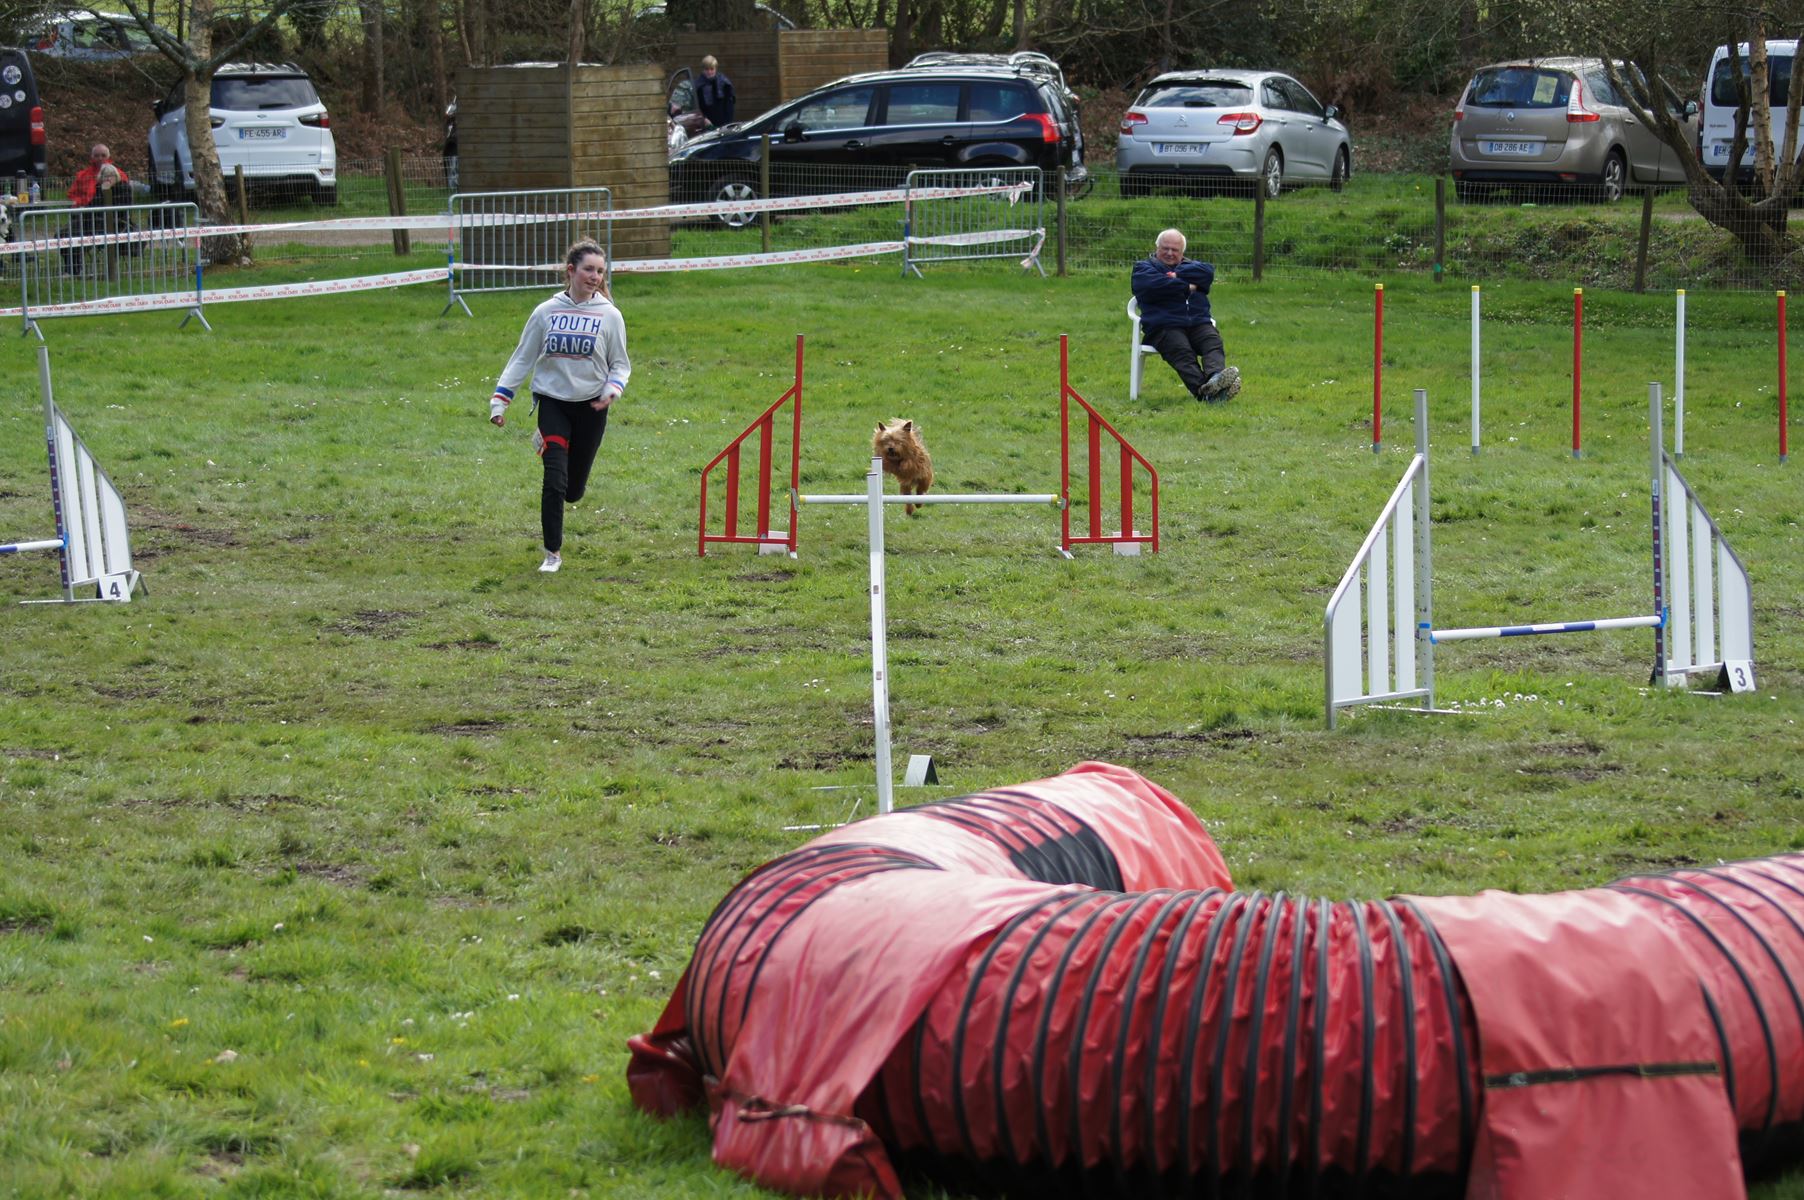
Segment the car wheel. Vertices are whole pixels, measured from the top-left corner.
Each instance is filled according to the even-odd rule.
[[[734,173],[720,176],[712,190],[711,200],[716,203],[741,203],[759,199],[756,182],[746,174]],[[731,228],[741,228],[757,221],[757,213],[742,210],[717,213],[715,218]]]
[[[323,207],[335,207],[338,203],[338,189],[336,184],[317,185],[313,190],[312,195],[315,205]]]
[[[1350,175],[1350,165],[1348,151],[1343,147],[1337,151],[1330,177],[1329,186],[1335,192],[1343,191]]]
[[[1627,182],[1626,160],[1620,150],[1612,150],[1606,160],[1598,189],[1599,198],[1606,203],[1615,203],[1621,200],[1626,192]]]
[[[1259,185],[1268,200],[1275,199],[1280,195],[1283,181],[1283,157],[1277,146],[1268,150],[1261,168]]]

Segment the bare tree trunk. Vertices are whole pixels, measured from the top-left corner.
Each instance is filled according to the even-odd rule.
[[[443,12],[440,0],[420,0],[420,12],[422,40],[428,55],[431,98],[434,114],[442,113],[449,102],[449,87],[444,50],[443,26]]]
[[[896,12],[891,54],[892,65],[899,66],[906,63],[912,57],[911,40],[913,18],[910,0],[896,0]]]
[[[191,67],[184,80],[184,114],[189,143],[196,202],[205,220],[228,224],[232,218],[211,123],[211,77],[198,75]],[[193,0],[191,12],[191,48],[197,60],[204,61],[211,56],[214,0]],[[245,235],[223,235],[203,239],[203,253],[211,264],[230,264],[249,257],[251,240]]]
[[[1771,194],[1775,173],[1774,150],[1771,137],[1770,77],[1765,35],[1763,24],[1756,22],[1749,38],[1750,98],[1750,122],[1753,126],[1755,155],[1754,168],[1756,183],[1761,194]]]
[[[571,0],[568,15],[567,63],[572,67],[579,65],[583,60],[586,39],[585,16],[586,5],[585,0]]]
[[[464,0],[465,26],[469,44],[466,59],[471,65],[492,65],[492,49],[489,42],[487,14],[487,0]]]
[[[1026,0],[1014,0],[1013,13],[1013,43],[1016,50],[1022,50],[1027,48],[1028,36],[1028,24],[1026,18]]]
[[[364,33],[364,68],[362,84],[361,109],[372,116],[380,113],[382,99],[386,92],[383,76],[384,59],[383,28],[384,24],[381,0],[359,0]]]

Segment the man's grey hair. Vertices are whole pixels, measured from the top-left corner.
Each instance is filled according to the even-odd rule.
[[[1160,232],[1155,239],[1155,249],[1168,238],[1175,238],[1181,251],[1187,247],[1187,240],[1182,232],[1175,228],[1170,228]]]

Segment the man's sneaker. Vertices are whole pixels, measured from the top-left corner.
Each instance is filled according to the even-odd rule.
[[[1220,385],[1214,398],[1218,401],[1226,401],[1238,395],[1241,389],[1241,375],[1239,369],[1233,366],[1226,366],[1219,375]]]
[[[535,454],[542,456],[544,452],[545,442],[544,436],[539,430],[535,429],[532,435],[531,443],[534,450]]]
[[[558,552],[548,551],[538,571],[545,573],[557,573],[561,567],[561,556]]]
[[[1198,393],[1198,398],[1207,402],[1219,402],[1230,398],[1238,393],[1240,388],[1240,373],[1237,367],[1226,366],[1208,379]]]

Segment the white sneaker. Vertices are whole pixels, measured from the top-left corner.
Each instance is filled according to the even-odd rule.
[[[538,571],[545,573],[557,573],[561,567],[561,556],[558,552],[548,551]]]

